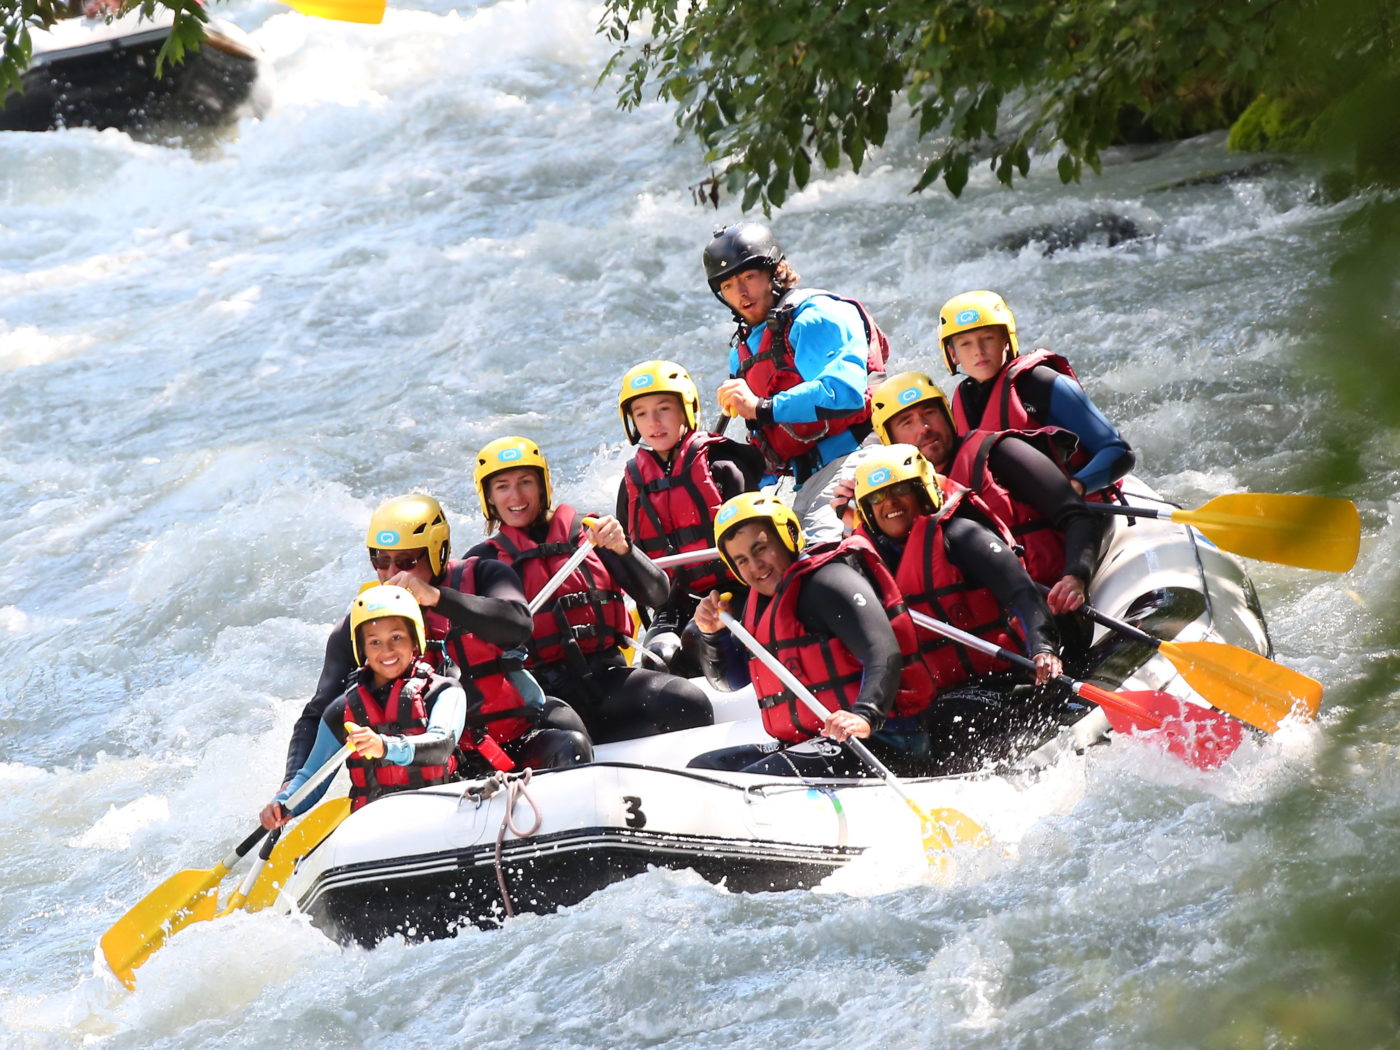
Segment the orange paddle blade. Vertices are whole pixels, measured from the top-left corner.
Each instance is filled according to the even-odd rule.
[[[1312,718],[1319,708],[1324,687],[1318,681],[1248,650],[1216,642],[1163,642],[1159,649],[1173,664],[1192,687],[1214,706],[1270,733],[1278,731],[1280,721],[1292,713]]]

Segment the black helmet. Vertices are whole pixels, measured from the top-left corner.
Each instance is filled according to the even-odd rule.
[[[711,242],[704,251],[703,262],[709,286],[714,294],[724,302],[718,287],[725,279],[743,270],[758,266],[772,270],[786,257],[769,228],[764,224],[752,221],[739,223],[715,230]]]

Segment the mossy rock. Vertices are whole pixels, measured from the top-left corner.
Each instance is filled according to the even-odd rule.
[[[1261,95],[1246,107],[1230,128],[1227,143],[1229,149],[1250,152],[1281,151],[1293,151],[1305,149],[1315,111],[1297,100]]]

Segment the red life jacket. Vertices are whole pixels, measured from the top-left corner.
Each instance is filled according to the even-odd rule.
[[[490,751],[487,738],[498,744],[508,743],[530,731],[535,725],[525,700],[506,673],[524,665],[523,661],[506,655],[501,648],[469,632],[453,629],[444,617],[430,609],[424,609],[425,621],[430,620],[429,629],[430,638],[440,637],[446,653],[459,668],[467,700],[465,731],[485,755]],[[477,594],[476,567],[479,559],[474,557],[463,561],[449,561],[442,585],[465,594]]]
[[[972,431],[962,438],[948,476],[979,496],[998,521],[1007,528],[1016,544],[1022,548],[1022,560],[1030,576],[1037,582],[1052,586],[1063,576],[1065,547],[1063,534],[1034,507],[1013,497],[998,481],[986,465],[994,447],[1005,437],[1012,436],[1031,443],[1064,469],[1062,450],[1056,447],[1054,437],[1069,433],[1053,427],[1037,431],[1010,432]]]
[[[564,661],[570,648],[585,653],[598,652],[617,647],[630,633],[631,621],[620,590],[594,549],[587,556],[534,616],[532,652],[525,666],[532,667]],[[495,548],[501,561],[516,568],[528,599],[539,593],[552,576],[577,549],[583,532],[581,518],[572,506],[563,503],[554,510],[544,542],[536,544],[524,529],[506,526],[485,541]]]
[[[428,664],[417,662],[409,674],[393,682],[386,702],[381,705],[366,686],[359,680],[346,692],[346,718],[379,733],[411,737],[425,733],[432,705],[440,691],[457,684],[448,679],[431,674]],[[387,793],[453,780],[457,767],[456,755],[451,755],[445,765],[423,766],[401,766],[379,759],[366,759],[353,754],[346,761],[351,783],[349,795],[354,810]]]
[[[673,451],[669,471],[659,455],[648,449],[639,449],[624,471],[628,506],[627,533],[632,542],[651,558],[713,547],[713,516],[725,500],[711,472],[707,450],[725,439],[712,434],[691,430]],[[707,562],[665,570],[672,579],[678,579],[689,592],[702,595],[728,585],[733,578],[718,558]]]
[[[980,499],[968,490],[959,488],[945,494],[945,502],[936,514],[920,516],[907,538],[895,580],[909,607],[1014,651],[1024,651],[1024,644],[1008,625],[999,601],[988,589],[972,586],[961,571],[948,560],[943,530],[945,523],[963,507],[982,511],[989,521],[995,520]],[[1008,664],[965,647],[924,628],[917,628],[920,649],[936,690],[940,692],[975,676],[1009,670]],[[999,528],[1000,538],[1011,548],[1011,537]]]
[[[758,428],[750,422],[749,441],[763,452],[770,469],[777,474],[793,474],[792,462],[812,452],[821,439],[858,427],[869,433],[870,407],[870,390],[884,380],[889,351],[888,340],[861,302],[822,290],[805,290],[785,292],[769,316],[757,350],[751,350],[746,340],[747,330],[742,328],[737,339],[738,369],[736,376],[743,379],[758,398],[770,398],[807,380],[797,370],[790,332],[798,307],[813,296],[822,295],[854,306],[859,312],[867,337],[867,390],[862,408],[848,414],[807,423],[770,424]]]
[[[986,431],[1029,430],[1054,430],[1042,426],[1028,411],[1017,390],[1014,381],[1017,376],[1039,365],[1046,365],[1079,384],[1078,378],[1066,358],[1044,348],[1039,348],[1029,354],[1017,356],[1005,365],[993,381],[981,419],[977,423],[975,429]],[[964,401],[964,382],[960,382],[951,400],[955,426],[960,436],[973,430]],[[1099,492],[1085,494],[1085,500],[1101,502],[1118,501],[1122,486],[1115,482]],[[1084,448],[1078,447],[1069,456],[1066,464],[1071,472],[1081,469],[1092,457]]]
[[[926,708],[932,697],[932,682],[920,660],[916,630],[894,580],[865,536],[853,535],[837,544],[818,544],[811,547],[787,569],[777,591],[764,605],[756,592],[751,592],[744,606],[744,627],[798,678],[827,710],[851,709],[859,696],[864,667],[838,638],[814,634],[799,620],[797,612],[803,579],[834,559],[841,559],[867,577],[880,600],[905,658],[892,713],[898,717],[914,715]],[[778,740],[796,742],[818,734],[823,724],[760,660],[750,657],[749,668],[766,731]]]

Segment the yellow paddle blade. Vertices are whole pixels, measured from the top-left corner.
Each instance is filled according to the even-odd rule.
[[[248,911],[262,910],[272,904],[292,873],[296,862],[316,848],[350,813],[350,799],[346,796],[323,802],[300,819],[291,830],[282,836],[243,903],[243,908]]]
[[[1360,523],[1356,505],[1349,500],[1293,494],[1233,493],[1216,497],[1195,510],[1173,510],[1170,519],[1195,526],[1220,547],[1254,559],[1326,571],[1345,572],[1353,568],[1359,551]]]
[[[1190,685],[1216,708],[1268,732],[1276,732],[1282,719],[1292,713],[1312,718],[1319,708],[1324,686],[1310,677],[1242,648],[1215,642],[1163,642],[1159,649],[1173,664]]]
[[[982,826],[960,811],[949,808],[939,808],[931,811],[925,810],[907,796],[904,800],[919,819],[925,852],[933,864],[937,855],[961,843],[982,847],[991,844],[990,837]]]
[[[290,7],[299,12],[307,15],[326,19],[368,24],[378,24],[382,22],[386,11],[386,0],[282,0]]]
[[[230,869],[221,864],[212,869],[188,869],[171,876],[134,906],[102,936],[100,946],[109,967],[128,989],[134,988],[134,971],[172,935],[191,923],[214,918],[217,906],[217,885]]]

